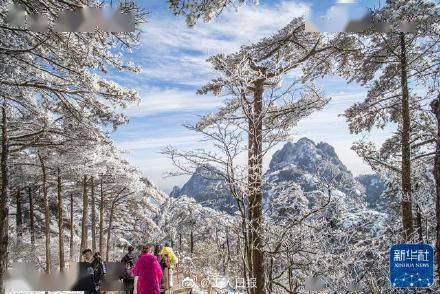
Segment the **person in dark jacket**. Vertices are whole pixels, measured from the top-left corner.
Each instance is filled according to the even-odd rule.
[[[124,291],[126,291],[126,293],[132,294],[134,290],[134,277],[132,273],[133,266],[134,266],[132,262],[130,261],[124,264],[124,266],[123,271],[120,278],[122,280],[124,287]]]
[[[137,257],[134,251],[134,247],[130,245],[128,248],[128,253],[122,258],[121,263],[125,264],[130,261],[133,265],[136,263],[137,259]]]
[[[87,249],[82,252],[84,262],[80,264],[79,273],[79,279],[75,285],[73,286],[72,291],[83,291],[86,293],[90,293],[92,294],[99,293],[104,276],[104,268],[103,263],[101,259],[95,257],[91,249]]]
[[[107,273],[107,270],[106,265],[101,256],[100,252],[95,252],[94,257],[100,261],[101,263],[102,261],[104,275],[105,274]]]
[[[166,291],[170,289],[170,282],[169,278],[170,270],[170,263],[168,255],[160,253],[162,252],[163,246],[159,244],[157,244],[156,246],[155,244],[154,255],[156,256],[161,267],[163,272],[163,274],[160,286],[160,290],[161,294],[166,293]]]

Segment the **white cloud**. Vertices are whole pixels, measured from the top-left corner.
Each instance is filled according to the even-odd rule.
[[[156,138],[147,137],[147,138],[143,137],[133,140],[128,140],[119,142],[118,145],[122,150],[130,152],[135,151],[151,149],[155,149],[158,153],[163,148],[168,145],[176,146],[189,145],[194,143],[201,139],[196,135],[190,135],[184,134],[186,135],[181,135],[167,136]]]
[[[218,97],[214,97],[210,95],[197,95],[194,90],[182,90],[175,88],[144,87],[140,91],[141,101],[136,105],[131,105],[123,112],[130,117],[140,117],[152,114],[176,111],[182,112],[187,111],[198,111],[196,110],[204,111],[213,109],[221,105],[222,99]]]
[[[153,19],[145,25],[143,37],[144,41],[141,49],[144,69],[142,74],[148,78],[169,82],[190,85],[200,85],[208,81],[212,74],[210,67],[206,60],[209,56],[219,53],[230,53],[239,49],[241,45],[249,44],[273,33],[285,26],[295,17],[310,14],[310,5],[295,1],[287,1],[271,7],[257,6],[245,6],[237,12],[231,9],[227,10],[224,14],[211,23],[202,23],[192,28],[186,27],[183,19],[170,16],[163,16]]]
[[[294,1],[288,1],[272,7],[254,6],[245,6],[238,12],[232,9],[228,10],[221,16],[210,23],[202,23],[192,28],[186,27],[183,20],[179,18],[166,16],[155,19],[145,25],[144,32],[145,40],[143,45],[147,48],[152,48],[157,51],[168,52],[172,49],[184,50],[187,49],[205,53],[212,52],[230,52],[238,49],[242,45],[254,41],[271,34],[280,29],[287,24],[295,17],[305,15],[310,13],[310,5]]]
[[[337,2],[335,3],[342,4],[354,4],[359,2],[356,0],[337,0]]]
[[[321,24],[323,28],[325,28],[324,32],[337,32],[344,31],[344,29],[346,25],[350,19],[348,8],[346,5],[341,5],[337,4],[330,7],[322,18],[322,22]]]
[[[215,76],[206,60],[210,56],[221,52],[230,53],[239,49],[241,45],[256,41],[275,32],[287,24],[294,17],[309,14],[311,7],[307,4],[294,1],[287,1],[271,7],[257,6],[245,6],[237,12],[231,9],[226,11],[212,23],[202,23],[192,28],[186,27],[183,18],[167,15],[154,16],[144,27],[142,47],[137,52],[137,59],[144,70],[137,78],[147,84],[139,87],[141,101],[138,105],[130,106],[125,112],[128,116],[137,117],[161,112],[199,110],[210,110],[220,105],[221,99],[209,96],[197,96],[194,91]],[[149,87],[147,83],[166,84],[166,87]],[[191,87],[182,91],[181,86]]]

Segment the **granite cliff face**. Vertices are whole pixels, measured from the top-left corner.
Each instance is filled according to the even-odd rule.
[[[170,194],[171,197],[177,197],[185,195],[195,199],[204,206],[205,206],[233,213],[236,209],[235,200],[230,196],[227,184],[221,179],[217,175],[215,168],[210,171],[205,168],[198,168],[186,183],[180,188],[175,186]]]

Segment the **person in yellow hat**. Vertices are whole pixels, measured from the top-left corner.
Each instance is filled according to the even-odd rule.
[[[163,248],[160,253],[161,254],[167,256],[170,264],[169,275],[169,284],[171,288],[173,285],[173,272],[174,268],[178,263],[179,262],[178,258],[171,247],[170,242],[166,241],[164,244]]]

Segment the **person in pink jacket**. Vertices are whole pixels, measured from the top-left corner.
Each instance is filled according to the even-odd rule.
[[[134,294],[160,294],[160,285],[163,275],[161,267],[156,257],[152,253],[153,246],[147,245],[143,247],[141,256],[134,267],[132,273],[135,277]]]

